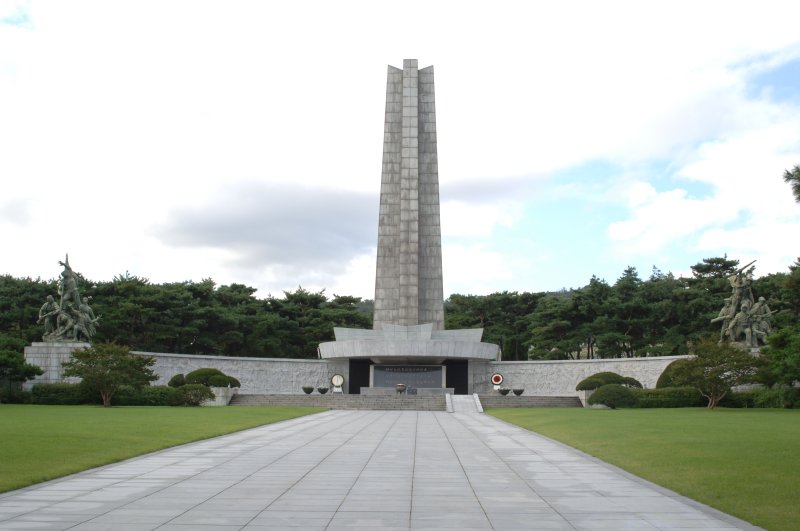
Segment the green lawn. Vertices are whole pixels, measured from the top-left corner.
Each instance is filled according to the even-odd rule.
[[[0,409],[0,493],[165,448],[313,413],[320,412],[323,408],[291,407],[210,407],[196,408],[174,407],[123,407],[15,405],[1,404]]]
[[[617,410],[595,409],[487,409],[492,415],[567,444],[646,479],[769,530],[798,529],[800,520],[800,410],[750,409],[629,409]]]

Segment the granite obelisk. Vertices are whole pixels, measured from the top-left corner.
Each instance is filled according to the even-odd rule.
[[[432,65],[418,71],[417,59],[405,59],[402,70],[388,66],[385,119],[374,310],[374,329],[381,330],[384,324],[410,326],[430,323],[436,331],[444,328],[442,263],[434,86],[434,71]]]

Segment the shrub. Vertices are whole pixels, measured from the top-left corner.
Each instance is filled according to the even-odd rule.
[[[503,388],[498,389],[498,391],[501,395],[505,396],[509,394],[510,390],[511,389],[507,388],[503,387]]]
[[[792,408],[800,406],[800,389],[782,386],[777,386],[773,388],[765,388],[754,392],[754,406],[760,408]]]
[[[200,384],[208,386],[209,385],[208,381],[211,376],[224,376],[224,373],[217,369],[213,368],[201,368],[186,374],[185,380],[186,384]]]
[[[186,384],[186,378],[184,374],[180,373],[173,376],[169,381],[167,385],[173,388],[177,388],[182,386]]]
[[[34,385],[31,391],[31,403],[37,404],[56,405],[73,405],[98,403],[98,396],[88,388],[82,384],[62,383],[54,383],[52,384],[40,384]]]
[[[742,391],[740,392],[732,392],[727,394],[719,403],[720,407],[735,408],[756,408],[756,401],[757,391]]]
[[[208,385],[214,387],[240,387],[240,383],[236,378],[222,374],[223,375],[213,375],[208,378]]]
[[[10,403],[19,404],[30,403],[32,397],[30,391],[23,390],[20,385],[10,384],[5,384],[0,383],[0,403]]]
[[[637,380],[631,377],[623,377],[623,380],[622,385],[629,388],[635,388],[642,389],[643,387],[641,383]]]
[[[636,396],[632,390],[620,384],[609,384],[599,387],[589,398],[588,403],[591,405],[605,405],[612,409],[619,407],[632,407],[636,405]]]
[[[226,375],[218,369],[210,368],[202,368],[191,372],[186,375],[185,380],[185,384],[199,384],[216,387],[241,387],[239,380],[231,376]]]
[[[166,406],[175,405],[177,398],[178,392],[177,388],[166,386],[146,386],[139,388],[128,386],[124,386],[117,391],[114,400],[119,405],[144,406]]]
[[[176,389],[175,401],[175,405],[186,406],[198,406],[206,400],[212,400],[216,397],[211,389],[205,385],[201,384],[193,384],[187,383],[187,384]]]
[[[210,376],[207,380],[208,385],[212,387],[227,387],[229,382],[228,377],[223,374],[214,375]]]
[[[680,359],[673,362],[666,367],[660,376],[656,384],[656,388],[662,388],[675,387],[679,386],[676,377],[685,365],[689,363],[689,359]]]
[[[321,387],[317,387],[317,391],[321,394],[326,394],[329,389],[327,386],[319,386]]]
[[[302,390],[303,390],[305,394],[309,394],[313,393],[314,389],[314,387],[312,386],[302,386]]]
[[[636,407],[643,408],[669,408],[692,407],[700,407],[705,405],[706,401],[697,389],[692,387],[669,387],[671,388],[651,389],[638,389],[634,390],[634,395],[636,399]]]
[[[625,377],[613,372],[601,372],[592,375],[579,382],[576,387],[576,390],[595,390],[605,385],[614,384],[621,385],[628,387],[642,388],[642,384],[635,379],[630,377]]]
[[[591,376],[582,380],[577,384],[576,389],[578,391],[595,390],[603,385],[601,380],[592,376]]]
[[[524,392],[524,388],[515,388],[511,391],[517,396],[519,396],[523,394]]]

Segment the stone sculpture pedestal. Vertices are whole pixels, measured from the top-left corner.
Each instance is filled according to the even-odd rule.
[[[25,361],[40,367],[45,373],[24,383],[23,388],[29,390],[33,385],[41,383],[77,383],[80,378],[64,378],[62,363],[69,360],[73,351],[91,346],[85,342],[35,342],[30,346],[25,347],[24,352]]]

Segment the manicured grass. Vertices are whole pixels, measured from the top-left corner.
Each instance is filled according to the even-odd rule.
[[[196,408],[166,407],[123,407],[15,405],[1,404],[0,409],[0,492],[11,490],[169,447],[322,411],[322,408],[295,407],[218,407]]]
[[[591,409],[487,409],[496,417],[565,443],[653,482],[769,530],[797,529],[800,519],[800,410],[750,409],[633,409],[613,410]]]

